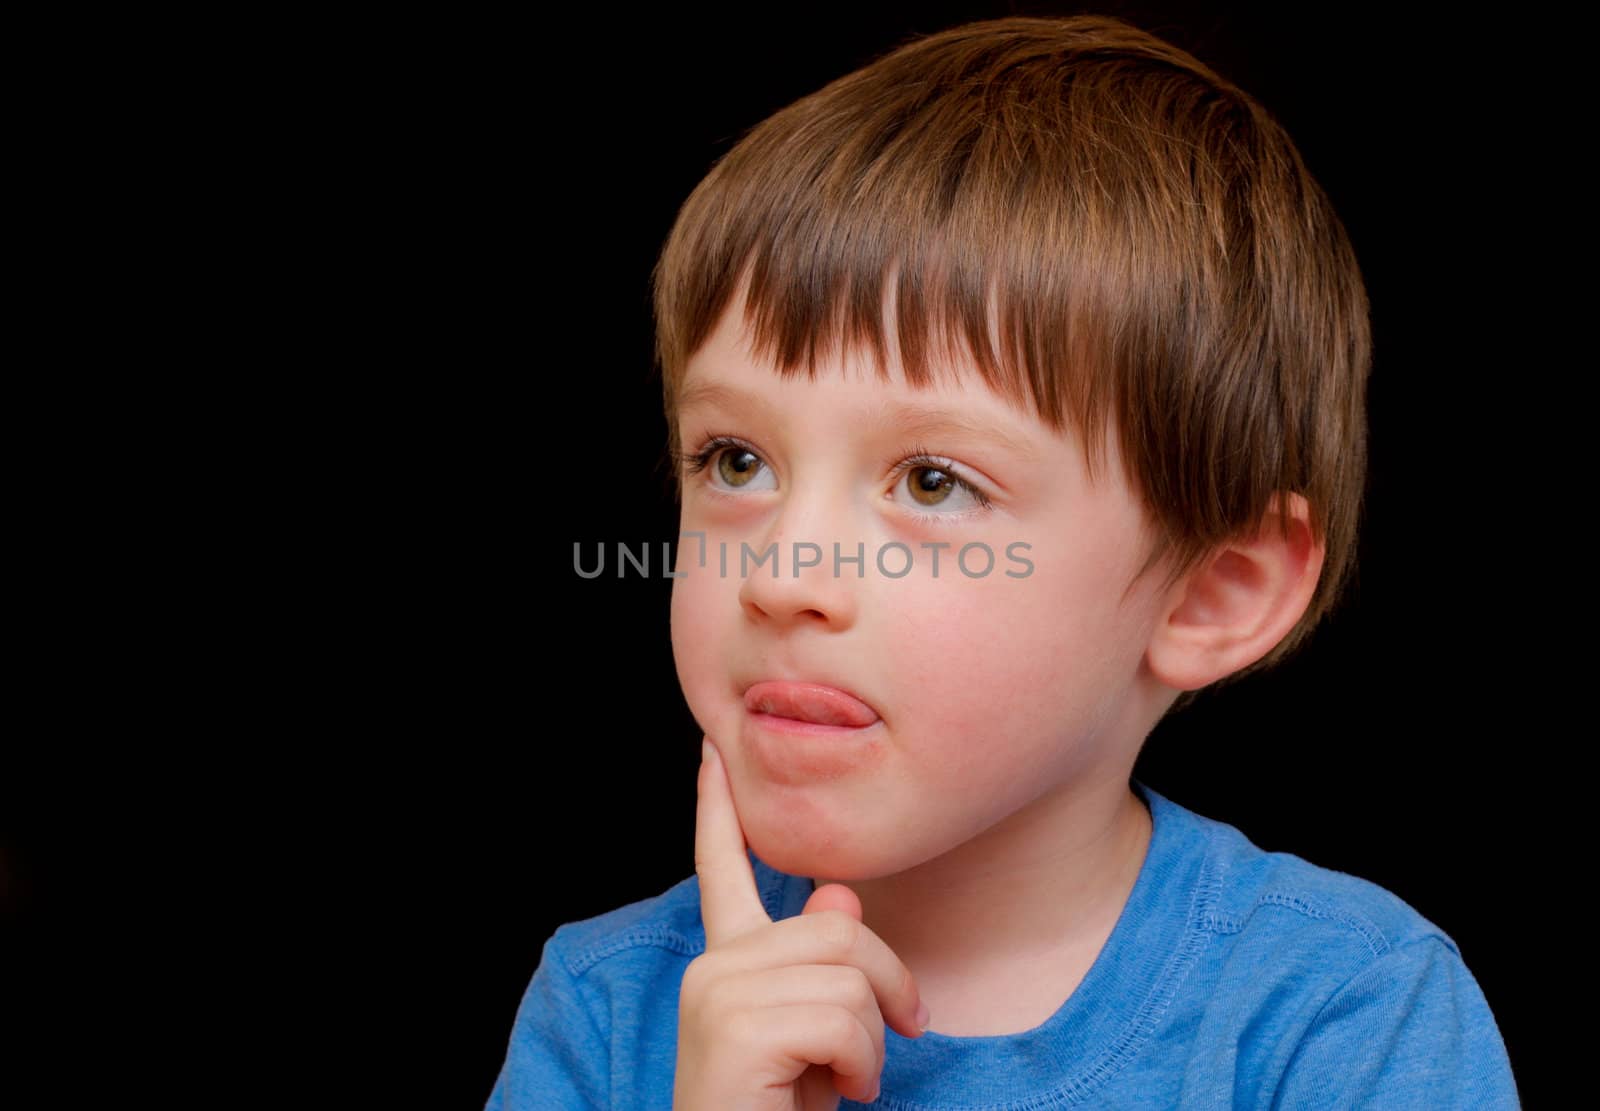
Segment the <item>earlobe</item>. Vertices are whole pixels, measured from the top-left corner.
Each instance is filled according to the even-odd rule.
[[[1255,663],[1281,642],[1305,613],[1320,575],[1326,548],[1312,536],[1307,502],[1300,494],[1277,498],[1255,536],[1229,542],[1172,588],[1166,609],[1154,630],[1146,658],[1151,671],[1163,684],[1182,691],[1201,688]],[[1287,538],[1280,518],[1287,517]]]

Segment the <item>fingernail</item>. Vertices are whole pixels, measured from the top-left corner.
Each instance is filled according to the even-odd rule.
[[[917,1014],[917,1022],[920,1029],[926,1031],[931,1020],[931,1014],[926,1004],[919,1001],[919,1006]]]

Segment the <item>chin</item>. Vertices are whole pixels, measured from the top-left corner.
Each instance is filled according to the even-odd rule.
[[[843,882],[871,880],[890,873],[895,869],[884,867],[881,860],[861,857],[857,854],[824,850],[818,852],[814,846],[798,846],[788,843],[781,843],[766,851],[753,843],[751,847],[757,857],[774,869],[791,875],[811,878],[824,877],[828,880]]]
[[[881,837],[868,828],[827,831],[818,824],[805,822],[790,814],[779,824],[753,823],[745,828],[746,840],[752,852],[762,861],[774,869],[791,875],[840,881],[870,880],[902,870],[907,864],[885,855]]]

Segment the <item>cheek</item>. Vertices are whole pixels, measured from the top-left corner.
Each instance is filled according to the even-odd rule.
[[[985,782],[1017,775],[1019,762],[1041,764],[1066,756],[1067,743],[1093,730],[1109,692],[1117,685],[1116,610],[1097,581],[1089,581],[1078,568],[1042,564],[1026,579],[925,583],[915,602],[896,613],[893,682],[904,725],[937,753],[939,773]]]
[[[672,649],[680,686],[691,712],[704,729],[710,729],[708,714],[714,705],[726,678],[717,631],[718,600],[714,597],[715,577],[698,568],[691,568],[686,577],[674,580],[671,594],[670,623]]]

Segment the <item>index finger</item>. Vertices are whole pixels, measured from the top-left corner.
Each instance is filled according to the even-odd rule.
[[[703,743],[703,760],[699,771],[695,847],[695,869],[699,880],[701,911],[708,949],[772,921],[761,901],[721,757],[707,735]]]

